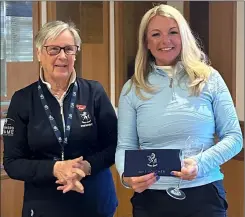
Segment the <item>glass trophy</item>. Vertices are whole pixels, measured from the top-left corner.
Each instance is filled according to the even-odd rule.
[[[200,161],[201,155],[203,151],[203,144],[196,138],[189,136],[185,143],[185,145],[183,149],[181,149],[179,155],[182,167],[185,167],[184,160],[195,156],[200,155],[200,157],[198,157],[198,161],[197,164]],[[180,184],[181,186],[182,179],[179,180],[178,186],[174,187],[171,187],[166,190],[169,196],[170,196],[175,199],[182,200],[186,198],[186,196],[183,190],[180,189]]]

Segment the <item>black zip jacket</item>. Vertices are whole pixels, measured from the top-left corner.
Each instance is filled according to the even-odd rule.
[[[71,216],[67,213],[76,212],[73,216],[106,216],[116,210],[117,202],[113,180],[109,167],[114,164],[116,144],[117,142],[117,118],[114,110],[101,84],[95,81],[93,81],[77,78],[78,89],[76,101],[72,119],[72,123],[70,135],[68,139],[68,144],[64,147],[65,159],[73,159],[81,156],[91,164],[91,175],[84,178],[82,181],[85,190],[84,194],[71,191],[65,194],[57,190],[56,178],[53,175],[53,168],[56,160],[61,158],[61,147],[55,135],[40,99],[38,92],[38,81],[18,91],[13,96],[8,111],[4,135],[4,167],[10,178],[25,181],[24,203],[23,212],[30,213],[38,205],[40,209],[49,212],[49,209],[56,213],[61,210],[64,216]],[[63,137],[63,125],[60,105],[57,100],[50,92],[45,84],[39,79],[45,98],[59,129]],[[74,82],[69,88],[64,99],[63,104],[64,119],[66,120],[67,118]],[[41,216],[47,217],[44,212]],[[43,208],[41,205],[43,201]]]

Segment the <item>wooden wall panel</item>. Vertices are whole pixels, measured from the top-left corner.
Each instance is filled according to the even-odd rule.
[[[94,44],[103,44],[104,37],[103,36],[104,31],[103,30],[103,22],[104,18],[103,13],[103,2],[81,2],[80,7],[80,12],[81,20],[80,18],[81,25],[81,29],[84,31],[81,31],[81,37],[83,41],[83,43]]]
[[[75,66],[78,76],[86,79],[97,80],[102,84],[106,91],[109,96],[110,94],[110,72],[109,63],[110,59],[109,50],[109,2],[86,2],[65,1],[61,2],[50,2],[50,9],[47,11],[55,11],[56,17],[50,15],[49,21],[54,19],[61,20],[66,22],[71,21],[75,23],[77,28],[80,30],[80,36],[82,40],[81,50],[78,54],[76,60]],[[96,27],[100,26],[98,31]],[[97,34],[99,30],[101,33]],[[100,23],[97,23],[99,19]]]
[[[230,162],[225,163],[222,167],[225,177],[224,181],[224,185],[227,192],[227,198],[229,206],[228,211],[228,216],[231,217],[244,217],[244,161],[232,160],[228,161]]]
[[[109,97],[110,95],[110,72],[109,63],[110,59],[109,50],[109,3],[107,2],[103,2],[102,15],[101,20],[103,20],[103,33],[100,35],[104,38],[101,40],[97,40],[93,43],[92,44],[93,39],[90,38],[91,42],[87,43],[85,42],[82,46],[82,74],[81,74],[83,78],[97,80],[103,85]],[[86,7],[91,7],[90,5],[86,4],[82,4],[81,7],[88,6]],[[95,22],[99,18],[96,16],[98,15],[94,16]],[[93,12],[89,15],[93,17]],[[92,23],[92,18],[90,18],[90,23]],[[85,17],[81,17],[81,19],[86,19]],[[99,9],[96,6],[97,10]],[[101,43],[97,42],[101,41]],[[83,31],[83,29],[80,30]],[[93,33],[96,34],[96,32]]]
[[[107,51],[106,53],[107,48],[102,44],[83,44],[82,47],[82,69],[80,73],[83,78],[95,80],[99,81],[102,84],[106,91],[109,97],[109,91],[110,93],[109,86],[110,88],[109,83],[110,82],[109,75],[109,58],[108,60],[109,55]]]
[[[192,30],[199,43],[199,44],[204,52],[207,54],[209,53],[209,2],[207,1],[190,1],[189,4],[189,23]],[[197,19],[198,17],[202,17],[202,19]]]
[[[209,54],[212,64],[220,73],[224,79],[231,93],[235,105],[236,103],[236,28],[238,28],[236,25],[236,12],[237,2],[209,2]],[[234,158],[221,166],[225,176],[224,181],[225,188],[227,192],[227,197],[229,205],[228,212],[229,217],[244,217],[244,160],[241,156],[243,152]]]
[[[22,181],[18,181],[10,179],[8,176],[1,171],[1,194],[0,192],[1,200],[1,217],[20,217],[21,215],[23,201],[24,189],[24,184]]]
[[[224,79],[231,93],[234,103],[236,103],[236,2],[219,2],[209,2],[209,56],[211,60],[212,64],[220,73]]]

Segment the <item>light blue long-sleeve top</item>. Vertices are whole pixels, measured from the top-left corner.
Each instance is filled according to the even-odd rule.
[[[204,146],[204,151],[198,164],[198,174],[197,178],[191,181],[183,181],[180,188],[186,188],[204,185],[214,181],[223,179],[223,175],[220,170],[220,166],[240,152],[243,145],[243,139],[238,119],[232,99],[228,89],[224,81],[218,72],[212,68],[212,72],[208,80],[199,96],[191,96],[187,87],[189,80],[187,75],[184,69],[180,69],[173,78],[172,88],[170,84],[171,77],[169,77],[167,72],[160,69],[153,64],[153,69],[148,78],[149,83],[158,89],[156,93],[150,94],[142,91],[143,95],[151,98],[148,100],[142,100],[135,94],[134,84],[128,94],[125,94],[130,86],[130,80],[125,84],[120,95],[118,110],[118,142],[115,159],[116,167],[121,178],[124,171],[125,150],[134,149],[180,149],[184,147],[187,138],[191,136],[198,139]],[[179,182],[179,178],[170,176],[161,176],[159,180],[149,187],[149,189],[166,189],[169,187],[175,187]],[[214,133],[218,136],[219,142],[215,144],[214,139]]]

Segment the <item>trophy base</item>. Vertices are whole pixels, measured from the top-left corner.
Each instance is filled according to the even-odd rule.
[[[185,193],[181,190],[177,188],[173,187],[168,188],[166,191],[168,194],[168,195],[175,199],[180,200],[182,200],[186,198],[186,197]]]

